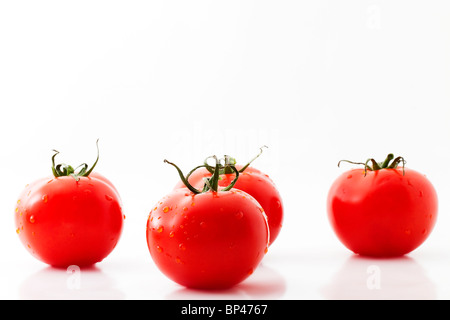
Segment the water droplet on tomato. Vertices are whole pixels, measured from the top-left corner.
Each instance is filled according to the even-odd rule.
[[[165,227],[161,226],[157,228],[157,232],[160,233],[162,233],[164,229],[164,228]]]
[[[45,203],[49,202],[48,201],[48,195],[43,195],[42,197],[42,201]]]
[[[157,245],[156,248],[156,250],[160,253],[164,252],[163,251],[163,248]]]
[[[411,233],[411,231],[412,230],[409,229],[405,230],[405,234],[408,235],[412,234]]]
[[[201,226],[199,227],[206,228],[207,226],[207,224],[203,221],[202,222],[201,221],[199,225]]]
[[[20,234],[20,228],[17,228],[16,231],[17,234]]]
[[[180,258],[178,257],[175,258],[176,263],[182,263]]]
[[[347,178],[347,179],[351,179],[352,177],[352,175],[348,175]]]
[[[170,210],[168,206],[166,206],[163,208],[163,212],[166,213]]]
[[[422,234],[426,234],[427,232],[426,228],[425,230],[424,228],[422,231]]]
[[[419,197],[423,197],[423,191],[419,191]]]
[[[185,249],[186,251],[186,248],[184,244],[182,243],[179,244],[179,249],[184,251]]]
[[[252,275],[254,271],[252,267],[251,269],[249,269],[247,273],[248,275]]]
[[[234,214],[234,215],[237,220],[238,218],[238,220],[243,218],[243,212],[241,211],[237,212]]]
[[[267,254],[268,250],[268,247],[266,247],[264,251],[264,254]]]
[[[35,218],[32,214],[29,218],[30,223],[33,223],[31,224],[35,223]]]
[[[172,238],[173,238],[175,234],[174,231],[172,231],[169,233],[169,237]]]
[[[113,197],[109,195],[105,195],[106,200],[111,201],[113,200]]]

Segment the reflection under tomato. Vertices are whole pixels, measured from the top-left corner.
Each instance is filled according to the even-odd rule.
[[[414,259],[409,256],[403,256],[398,258],[382,259],[364,257],[357,255],[352,255],[344,264],[339,271],[338,270],[329,283],[321,291],[322,295],[325,299],[336,300],[425,300],[436,299],[436,291],[434,283],[429,279],[424,268],[421,267]]]

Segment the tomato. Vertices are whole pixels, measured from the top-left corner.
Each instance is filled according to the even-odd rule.
[[[365,164],[365,169],[352,169],[342,174],[332,185],[329,191],[327,205],[329,219],[332,227],[340,241],[349,249],[357,254],[378,257],[388,257],[404,255],[414,250],[424,242],[432,231],[437,219],[438,203],[436,191],[428,179],[421,173],[404,167],[404,158],[398,157],[390,164],[393,157],[391,153],[383,163],[377,163],[371,158]],[[373,162],[373,168],[368,165],[369,161]],[[403,167],[398,167],[399,162],[403,162]]]
[[[43,262],[55,267],[66,267],[72,265],[76,265],[80,267],[92,265],[101,261],[110,254],[118,242],[122,231],[124,218],[120,196],[111,182],[98,173],[91,173],[97,161],[90,171],[81,169],[81,175],[74,172],[70,166],[53,165],[55,176],[40,179],[26,186],[20,196],[15,209],[15,217],[16,231],[21,241],[31,254]]]
[[[270,179],[268,175],[253,167],[249,167],[250,163],[245,166],[239,165],[234,165],[240,172],[239,178],[234,186],[235,189],[241,190],[249,194],[256,199],[264,210],[268,221],[270,232],[270,238],[269,243],[271,246],[278,236],[282,227],[283,217],[283,203],[279,192],[274,182]],[[210,168],[203,167],[195,171],[189,175],[188,180],[190,184],[197,188],[202,188],[204,183],[204,179],[211,176]],[[225,173],[225,167],[219,179],[219,186],[222,187],[229,185],[234,178],[234,173]],[[184,182],[180,181],[176,184],[175,188],[181,188],[185,187]]]
[[[147,244],[151,255],[158,268],[169,278],[177,283],[190,288],[211,289],[222,289],[231,287],[239,283],[251,275],[262,259],[268,248],[269,232],[267,220],[259,203],[252,197],[243,191],[232,188],[217,191],[217,181],[218,175],[213,175],[216,179],[211,178],[211,189],[202,192],[179,188],[174,190],[159,201],[149,215],[147,223]]]

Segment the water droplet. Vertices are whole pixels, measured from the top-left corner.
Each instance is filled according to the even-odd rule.
[[[244,212],[240,211],[238,212],[237,212],[234,214],[236,219],[238,219],[238,220],[243,218],[243,213]]]
[[[20,210],[18,209],[20,208],[16,207],[15,211],[16,213]]]
[[[18,201],[17,199],[17,201],[18,206],[21,202],[20,198]]]
[[[35,218],[32,214],[29,218],[30,223],[33,223],[31,224],[35,223]]]
[[[169,207],[165,206],[163,209],[163,212],[166,213],[170,210]]]
[[[187,207],[183,207],[183,211],[188,211],[188,208]]]
[[[426,228],[425,230],[424,228],[422,231],[422,234],[426,234],[427,232]]]
[[[411,231],[412,230],[409,229],[405,230],[405,234],[408,235],[412,234],[411,233]]]
[[[195,203],[193,202],[192,201],[191,206],[195,206]]]
[[[169,233],[169,237],[172,238],[173,238],[175,234],[174,231],[172,231]]]
[[[16,231],[17,234],[20,234],[20,228],[17,228]]]
[[[156,248],[156,250],[160,253],[164,252],[163,251],[163,248],[157,245]]]
[[[185,249],[186,251],[186,248],[184,244],[182,243],[179,244],[179,249],[184,251]]]
[[[157,232],[160,233],[162,233],[164,229],[164,228],[165,227],[161,226],[157,228]]]
[[[250,269],[249,269],[247,273],[248,275],[252,275],[254,271],[252,268]]]
[[[423,197],[423,191],[419,191],[419,197]]]
[[[347,178],[347,179],[351,179],[352,177],[352,175],[348,175]]]
[[[207,227],[207,224],[206,223],[202,221],[201,223],[200,221],[200,227],[205,228]]]
[[[180,258],[178,257],[175,258],[176,263],[182,263]]]
[[[106,200],[111,201],[113,200],[113,197],[109,195],[105,195]]]
[[[268,250],[268,247],[266,247],[264,251],[264,254],[267,254]]]
[[[48,201],[48,195],[43,195],[42,197],[42,201],[45,203],[49,202]]]

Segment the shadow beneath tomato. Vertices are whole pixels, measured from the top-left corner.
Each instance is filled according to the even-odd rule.
[[[271,268],[261,264],[255,271],[254,273],[241,283],[229,289],[223,290],[201,290],[185,288],[178,289],[166,296],[166,299],[171,300],[181,300],[188,299],[197,300],[218,299],[222,300],[237,299],[245,300],[246,299],[265,299],[272,300],[281,298],[286,290],[286,281],[278,272]]]
[[[94,266],[80,269],[76,266],[71,266],[67,268],[61,268],[47,267],[31,275],[23,281],[19,288],[19,298],[27,300],[94,300],[98,299],[105,300],[109,300],[124,299],[125,295],[119,290],[115,288],[113,279],[103,273],[98,267]]]
[[[329,284],[322,289],[321,293],[325,299],[338,300],[425,300],[436,299],[436,289],[434,283],[427,277],[426,272],[413,258],[406,256],[397,258],[381,259],[363,257],[358,255],[354,255],[349,258],[340,269],[332,278]]]

